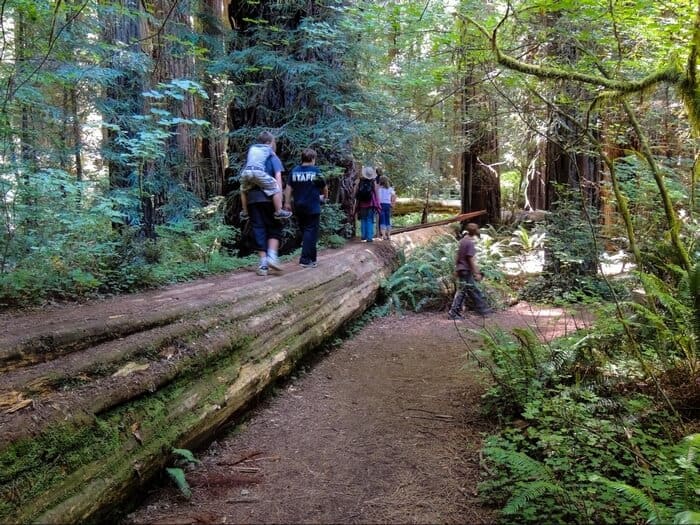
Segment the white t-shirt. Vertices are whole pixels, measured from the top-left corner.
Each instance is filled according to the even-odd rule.
[[[391,204],[392,196],[396,194],[393,188],[394,187],[386,188],[380,185],[379,190],[379,200],[380,204]]]

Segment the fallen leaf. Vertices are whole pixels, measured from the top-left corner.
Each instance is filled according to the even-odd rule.
[[[131,429],[132,434],[139,444],[143,445],[143,440],[140,434],[139,422],[132,424]]]
[[[144,371],[148,369],[150,365],[148,364],[140,364],[133,362],[129,362],[123,367],[112,375],[114,377],[123,377],[131,374],[137,372]]]
[[[22,393],[17,391],[10,391],[8,392],[4,392],[0,394],[0,408],[7,408],[4,413],[10,414],[20,410],[32,404],[34,399],[25,399]]]
[[[32,404],[34,400],[30,399],[26,399],[19,402],[11,408],[5,411],[9,414],[13,413],[22,409]]]

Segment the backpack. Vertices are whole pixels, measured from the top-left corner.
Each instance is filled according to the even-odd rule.
[[[374,189],[373,182],[372,180],[366,179],[361,179],[357,190],[356,197],[358,201],[370,201],[372,197],[372,193]]]

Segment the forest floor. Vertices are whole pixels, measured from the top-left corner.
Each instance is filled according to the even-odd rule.
[[[579,327],[584,322],[557,309],[543,309],[520,303],[485,319],[471,315],[461,322],[450,321],[444,312],[398,315],[373,320],[353,336],[306,363],[290,378],[238,420],[206,450],[196,452],[201,463],[186,474],[193,496],[188,500],[169,482],[154,486],[124,522],[131,524],[252,523],[493,523],[496,513],[480,502],[477,487],[483,472],[479,450],[486,435],[495,431],[497,422],[481,413],[481,397],[490,382],[473,355],[481,340],[474,330],[531,326],[546,341]]]

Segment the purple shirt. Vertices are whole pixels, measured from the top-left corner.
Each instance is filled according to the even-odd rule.
[[[466,271],[471,273],[472,268],[468,259],[476,255],[476,249],[474,241],[469,235],[465,235],[460,242],[459,245],[456,258],[456,271]]]

